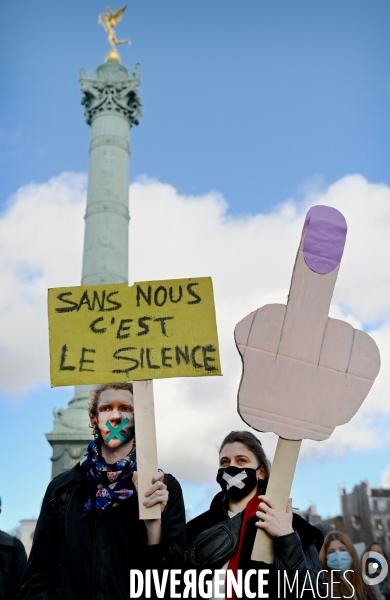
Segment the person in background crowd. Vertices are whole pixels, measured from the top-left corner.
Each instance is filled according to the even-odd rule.
[[[160,505],[161,519],[139,520],[137,485],[133,390],[131,382],[100,385],[92,388],[89,409],[90,422],[95,436],[82,460],[71,469],[53,479],[45,494],[22,587],[23,600],[128,600],[130,593],[130,569],[167,569],[180,566],[185,546],[185,510],[180,484],[172,475],[160,472],[153,475],[151,485],[143,500],[145,507]]]
[[[20,540],[0,530],[0,600],[20,600],[21,596],[21,580],[27,564],[27,556],[24,546]],[[1,512],[1,497],[0,499],[0,514]]]
[[[325,521],[321,521],[314,524],[313,525],[321,531],[325,538],[328,533],[332,531],[334,531],[334,526]]]
[[[382,582],[378,584],[380,592],[382,597],[381,600],[390,600],[390,564],[389,559],[387,555],[382,547],[378,542],[373,541],[365,548],[364,554],[371,551],[381,554],[384,558],[387,564],[389,570],[385,578]],[[377,571],[377,572],[381,572],[381,568]]]
[[[377,592],[363,581],[360,562],[358,556],[351,540],[346,534],[336,531],[327,534],[320,552],[320,558],[327,582],[329,585],[329,598],[352,598],[355,600],[380,600]],[[331,583],[333,579],[333,584],[331,589]]]
[[[191,562],[191,557],[196,558],[196,549],[205,535],[209,537],[208,545],[203,552],[204,561],[201,568],[231,570],[236,578],[238,569],[243,569],[243,578],[250,569],[268,569],[269,573],[266,577],[268,582],[264,589],[269,598],[311,598],[326,597],[326,584],[320,574],[321,568],[318,553],[323,541],[323,534],[298,515],[292,513],[292,504],[290,498],[287,508],[287,512],[279,507],[265,494],[270,471],[269,462],[258,438],[249,431],[233,431],[224,438],[220,448],[217,481],[223,490],[214,497],[209,510],[190,521],[187,525],[187,562]],[[230,521],[229,526],[237,516],[242,513],[242,520],[236,535],[236,539],[224,563],[211,567],[215,561],[216,540],[220,534],[220,525]],[[272,537],[275,560],[273,565],[251,560],[251,555],[257,528],[262,528]],[[292,585],[294,578],[298,581],[291,594],[284,586],[285,574]],[[253,576],[250,581],[252,591],[257,598],[257,581]],[[278,591],[278,573],[283,572],[280,593]],[[314,589],[314,596],[310,589],[310,581]],[[210,548],[210,556],[206,555]]]

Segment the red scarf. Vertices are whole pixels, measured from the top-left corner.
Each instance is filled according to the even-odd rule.
[[[236,580],[237,580],[237,573],[239,562],[241,552],[246,533],[247,525],[250,518],[254,516],[258,510],[259,505],[258,492],[256,489],[256,494],[248,503],[245,509],[240,531],[238,545],[236,550],[230,559],[228,565],[227,569],[231,570]],[[231,599],[227,597],[227,589],[226,585],[227,577],[226,573],[225,584],[225,596],[226,600],[236,600],[236,596],[234,588],[232,590],[232,594]]]

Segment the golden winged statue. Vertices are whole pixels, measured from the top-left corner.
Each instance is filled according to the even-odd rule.
[[[114,12],[113,11],[110,6],[107,6],[107,13],[100,13],[98,17],[98,23],[103,26],[108,35],[108,40],[113,50],[106,55],[106,60],[109,58],[115,58],[119,59],[119,55],[117,51],[116,46],[122,44],[127,44],[131,45],[131,41],[126,39],[127,40],[118,40],[115,33],[114,28],[122,19],[123,14],[127,7],[125,4],[123,7]]]

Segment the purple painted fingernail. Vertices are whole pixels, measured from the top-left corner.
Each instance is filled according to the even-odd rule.
[[[303,248],[304,258],[306,263],[309,268],[319,274],[325,274],[334,270],[340,262],[342,257],[346,238],[347,226],[345,218],[337,209],[322,205],[318,205],[310,208],[306,215],[303,230],[306,230]]]

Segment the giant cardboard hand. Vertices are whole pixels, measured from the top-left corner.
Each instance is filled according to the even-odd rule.
[[[245,317],[235,328],[235,340],[243,361],[243,371],[238,398],[240,415],[247,424],[260,431],[272,431],[284,438],[296,440],[306,438],[317,440],[327,439],[336,426],[348,422],[356,412],[367,395],[380,368],[380,360],[378,348],[370,336],[343,321],[327,317],[343,251],[346,233],[345,218],[335,209],[324,206],[315,206],[310,209],[307,215],[293,273],[287,306],[279,304],[267,305]]]
[[[327,439],[336,426],[348,422],[356,412],[367,395],[380,368],[379,350],[372,338],[343,321],[329,318],[328,313],[344,247],[347,227],[343,215],[335,209],[324,206],[313,206],[307,214],[293,273],[287,306],[279,304],[267,305],[245,317],[235,328],[235,340],[244,365],[238,395],[238,410],[244,421],[256,430],[271,431],[288,440],[299,440],[306,438],[317,440]],[[295,450],[297,459],[299,445],[291,445],[284,451],[292,456]],[[275,462],[283,468],[284,459],[276,455]],[[284,494],[280,497],[281,507],[285,508]]]

